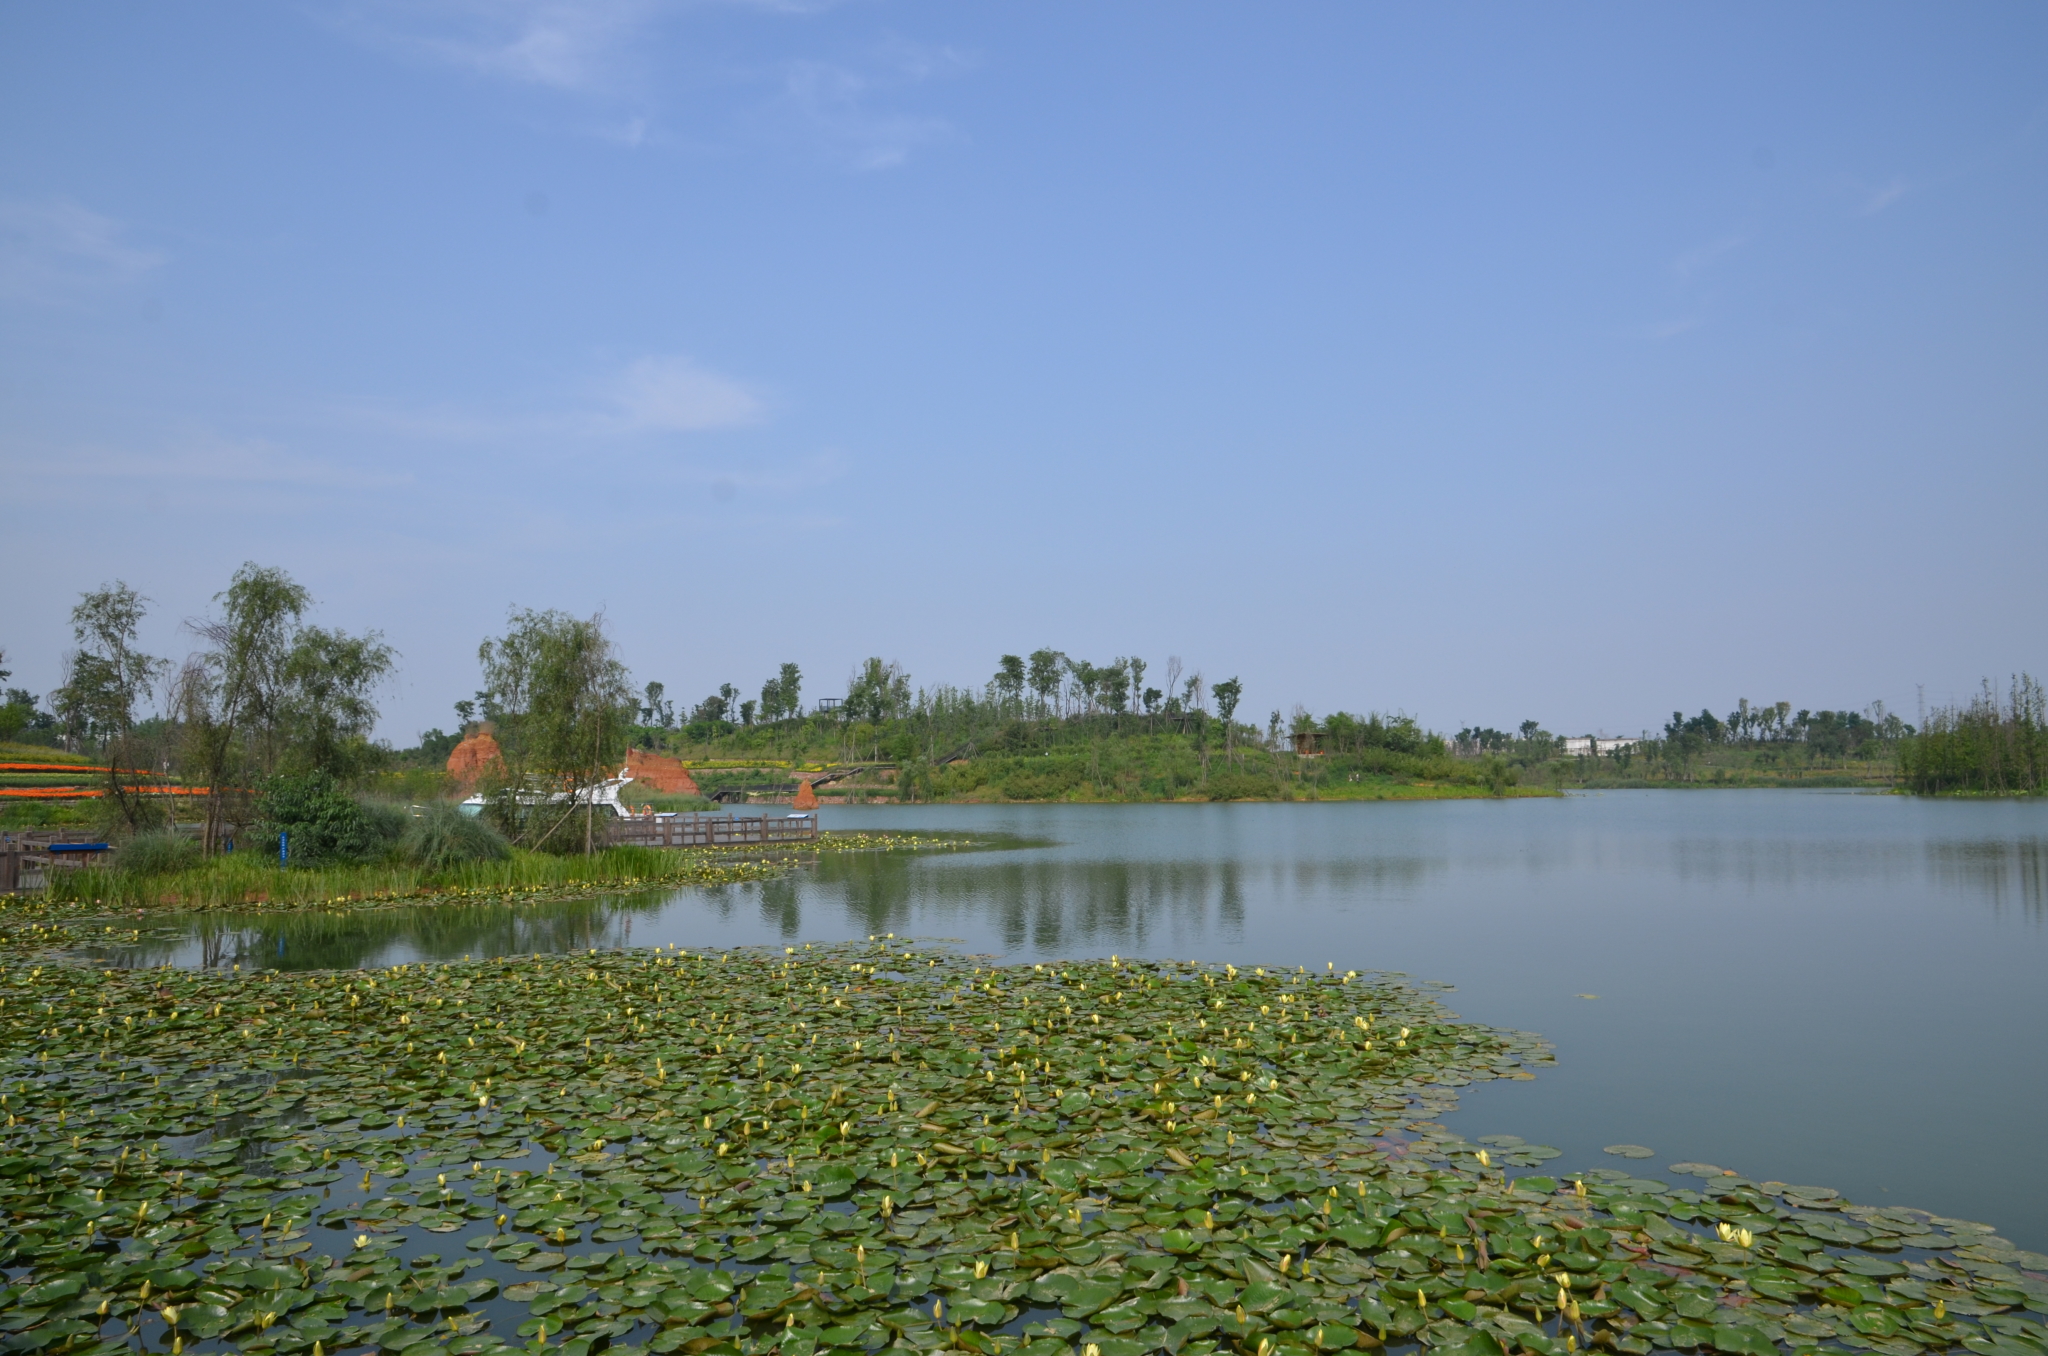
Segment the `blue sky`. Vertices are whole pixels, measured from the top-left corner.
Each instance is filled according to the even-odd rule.
[[[787,4],[452,0],[413,4],[13,5],[0,10],[0,634],[18,685],[55,684],[77,592],[121,576],[156,600],[149,643],[168,655],[242,560],[283,566],[314,590],[325,624],[382,629],[404,657],[383,733],[404,743],[475,686],[474,649],[515,604],[607,613],[633,671],[688,699],[795,659],[824,696],[868,653],[899,659],[918,682],[981,683],[1000,653],[1051,645],[1100,663],[1127,653],[1245,681],[1245,709],[1406,709],[1439,728],[1537,718],[1553,730],[1626,732],[1740,697],[1815,707],[1953,699],[1985,675],[2047,670],[2048,10],[2033,4],[1609,6]]]

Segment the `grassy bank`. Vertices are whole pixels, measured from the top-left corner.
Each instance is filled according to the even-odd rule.
[[[543,854],[517,850],[506,860],[463,863],[439,869],[392,863],[281,868],[273,859],[250,853],[224,854],[189,869],[156,875],[131,874],[115,868],[57,872],[46,893],[17,900],[17,908],[33,901],[70,911],[82,906],[186,909],[319,906],[344,903],[440,900],[465,903],[519,897],[571,895],[655,885],[724,884],[780,873],[804,854],[784,850],[660,849],[613,847],[588,856]],[[829,833],[803,852],[912,851],[960,846],[959,840],[907,834]]]

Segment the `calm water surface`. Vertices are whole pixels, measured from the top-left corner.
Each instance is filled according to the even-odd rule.
[[[1558,1064],[1535,1081],[1472,1086],[1450,1123],[1464,1134],[1511,1133],[1564,1150],[1556,1169],[1618,1165],[1600,1147],[1621,1141],[1654,1147],[1656,1164],[1709,1161],[1753,1177],[1836,1187],[1855,1199],[1992,1222],[2022,1247],[2048,1249],[2048,803],[1937,803],[1845,792],[1612,792],[1557,800],[1330,805],[861,807],[826,811],[828,827],[947,829],[1024,835],[1047,846],[934,856],[831,859],[778,881],[630,898],[518,907],[411,909],[328,917],[205,916],[190,920],[187,941],[108,959],[324,967],[542,950],[672,943],[689,949],[862,937],[874,933],[950,937],[1013,961],[1109,953],[1398,972],[1457,986],[1447,1001],[1469,1019],[1541,1032],[1556,1044]]]

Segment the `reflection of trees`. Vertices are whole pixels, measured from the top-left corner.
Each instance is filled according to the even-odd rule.
[[[1936,881],[1945,886],[1958,886],[1989,898],[1994,908],[2002,909],[2014,896],[2027,914],[2038,919],[2048,912],[2048,844],[2033,838],[2014,840],[1940,841],[1929,844],[1930,867]]]
[[[1422,857],[1382,858],[1359,862],[1248,864],[1235,860],[1085,861],[981,855],[923,859],[881,854],[824,859],[801,887],[816,905],[837,894],[839,907],[867,933],[945,931],[949,917],[962,920],[962,931],[994,933],[1006,948],[1050,952],[1114,944],[1144,951],[1163,930],[1185,938],[1214,934],[1235,942],[1242,936],[1252,878],[1279,872],[1285,879],[1270,882],[1303,893],[1341,893],[1413,886],[1438,864]]]
[[[818,931],[985,938],[1007,951],[1069,952],[1168,948],[1209,938],[1238,943],[1260,898],[1284,895],[1332,898],[1413,887],[1445,860],[1417,856],[1328,861],[1244,861],[1232,856],[1162,860],[1065,860],[1053,854],[985,852],[940,856],[887,853],[824,854],[797,872],[757,882],[643,894],[515,904],[431,905],[332,912],[320,910],[194,914],[175,920],[186,932],[95,950],[101,962],[135,967],[165,963],[303,969],[355,968],[400,962],[631,946],[636,928],[663,914],[746,930],[750,912],[766,935],[792,941]]]
[[[308,911],[268,914],[206,914],[186,916],[189,930],[183,939],[147,939],[135,944],[98,949],[93,953],[104,962],[132,967],[178,962],[216,968],[235,964],[295,970],[363,967],[405,959],[436,959],[630,946],[633,917],[658,911],[666,901],[659,893],[626,898],[610,897],[526,904],[439,905],[330,912]]]

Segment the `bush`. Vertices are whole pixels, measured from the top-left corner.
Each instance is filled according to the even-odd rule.
[[[497,831],[477,817],[465,814],[452,805],[439,802],[425,807],[408,819],[399,840],[399,850],[409,860],[429,869],[438,869],[462,862],[502,860],[510,856],[510,846]]]
[[[405,806],[382,801],[362,801],[357,804],[375,846],[371,855],[383,855],[397,849],[403,836],[413,822],[413,816]]]
[[[114,856],[114,868],[126,874],[136,876],[153,876],[169,874],[194,867],[200,863],[199,846],[194,840],[169,832],[154,832],[139,835],[118,848]]]
[[[320,771],[270,779],[257,804],[260,831],[271,841],[280,833],[288,835],[288,859],[291,865],[368,861],[383,854],[401,829],[404,812],[391,807],[366,808],[344,792],[329,773]]]
[[[1211,777],[1204,787],[1196,788],[1209,801],[1254,800],[1272,801],[1283,798],[1283,793],[1273,780],[1244,773],[1222,773]]]

